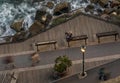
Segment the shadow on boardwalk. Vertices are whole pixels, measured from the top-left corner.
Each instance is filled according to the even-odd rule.
[[[102,81],[100,80],[99,79],[99,72],[100,68],[104,68],[108,71],[106,72],[109,72],[110,76],[109,79],[114,78],[118,76],[120,76],[120,70],[119,72],[120,68],[120,65],[119,67],[120,63],[120,59],[117,60],[112,62],[111,62],[107,64],[105,64],[101,66],[97,67],[93,69],[88,70],[87,73],[87,77],[83,79],[80,80],[78,77],[79,74],[76,74],[72,76],[65,79],[54,82],[55,83],[99,83]]]

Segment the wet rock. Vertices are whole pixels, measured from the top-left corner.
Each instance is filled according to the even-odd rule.
[[[110,5],[112,9],[113,8],[118,6],[119,8],[120,6],[120,1],[116,0],[112,0]]]
[[[50,25],[48,24],[50,23],[52,19],[52,15],[51,14],[47,14],[45,24],[44,23],[45,27]]]
[[[35,2],[41,2],[45,0],[32,0],[30,1],[34,3]]]
[[[45,30],[45,28],[44,24],[41,23],[37,21],[35,21],[31,26],[29,29],[30,34],[33,35],[37,34],[44,30]]]
[[[21,31],[22,27],[23,20],[18,20],[20,21],[14,22],[12,23],[10,27],[16,31],[17,32]]]
[[[98,15],[100,15],[104,12],[102,11],[104,10],[100,9],[95,10],[97,11]]]
[[[1,25],[0,30],[0,37],[3,33],[4,35],[5,30],[6,32],[6,27],[4,26],[2,27]]]
[[[90,0],[92,4],[93,3],[98,3],[99,0]]]
[[[114,15],[117,15],[117,12],[113,12],[110,14]]]
[[[38,23],[39,21],[39,23],[44,25],[45,27],[48,26],[52,18],[52,15],[45,11],[38,10],[36,13],[35,20],[37,20]]]
[[[4,37],[4,40],[7,42],[12,42],[12,36],[8,36]]]
[[[71,8],[70,7],[70,3],[66,2],[62,2],[62,3],[56,5],[56,6],[54,10],[54,15],[57,15],[55,16],[65,13],[69,13],[69,12]]]
[[[28,38],[29,34],[29,32],[25,31],[20,31],[22,32],[17,32],[12,38],[12,42],[17,42],[22,41]]]
[[[47,2],[46,6],[51,9],[53,9],[54,5],[55,4],[51,1],[52,2]]]
[[[104,11],[105,14],[110,14],[114,11],[116,11],[112,8],[105,8]]]
[[[118,16],[119,14],[120,16],[120,9],[118,9],[116,11]]]
[[[107,14],[103,14],[102,13],[101,18],[105,20],[109,20],[110,18],[111,17]]]
[[[88,5],[85,9],[86,12],[93,11],[94,10],[94,6],[90,4],[91,5]]]
[[[35,21],[36,20],[39,22],[43,22],[47,19],[43,20],[43,18],[46,14],[46,11],[44,10],[37,10],[35,17]]]
[[[99,0],[99,2],[98,2],[100,6],[105,7],[107,5],[108,5],[109,0]]]

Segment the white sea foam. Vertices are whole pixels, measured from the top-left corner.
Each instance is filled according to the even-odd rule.
[[[4,4],[0,5],[0,36],[6,36],[15,34],[15,31],[10,28],[11,23],[16,20],[23,19],[24,19],[24,24],[22,24],[26,26],[22,26],[26,29],[32,25],[30,24],[32,24],[34,19],[33,19],[35,15],[35,13],[38,7],[34,7],[33,5],[33,7],[26,3],[22,3],[18,5],[13,4],[9,3],[2,3]]]

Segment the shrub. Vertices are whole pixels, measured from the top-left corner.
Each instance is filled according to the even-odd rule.
[[[66,56],[58,56],[60,57],[56,58],[54,68],[55,71],[59,73],[63,73],[63,72],[67,71],[67,67],[68,69],[71,65],[72,67],[72,61]]]

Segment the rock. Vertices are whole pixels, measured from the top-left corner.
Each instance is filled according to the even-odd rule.
[[[8,36],[4,37],[4,40],[7,42],[12,42],[12,36]]]
[[[97,11],[98,15],[100,15],[104,12],[102,11],[104,10],[100,9],[95,10]]]
[[[53,9],[54,5],[55,4],[51,1],[49,2],[47,2],[46,6],[51,9]]]
[[[110,14],[114,15],[117,15],[117,12],[113,12]]]
[[[6,29],[6,27],[5,26],[1,26],[0,29],[0,36],[1,36],[5,33]]]
[[[98,3],[99,0],[90,0],[92,4],[93,3]]]
[[[87,12],[94,10],[94,6],[90,4],[91,5],[88,5],[85,9],[86,13]]]
[[[22,27],[23,20],[18,20],[20,21],[14,22],[12,23],[10,27],[16,31],[17,32],[21,31]]]
[[[48,26],[52,19],[52,15],[51,14],[47,14],[45,24],[44,22],[45,27]]]
[[[31,26],[29,29],[30,34],[33,35],[37,34],[44,30],[45,30],[45,28],[44,24],[41,23],[37,21],[35,21]]]
[[[116,0],[112,0],[110,5],[112,9],[113,8],[117,6],[119,6],[120,8],[120,1]]]
[[[45,0],[31,0],[31,2],[35,3],[36,2],[41,2]]]
[[[45,11],[38,10],[36,13],[35,20],[37,20],[38,23],[39,21],[39,23],[44,25],[45,27],[48,26],[52,18],[52,15],[48,13]]]
[[[98,2],[100,6],[104,7],[108,4],[109,0],[99,0],[99,2]]]
[[[70,9],[70,3],[66,2],[62,2],[62,3],[56,5],[56,6],[54,10],[54,15],[57,15],[55,16],[65,13],[69,13]]]
[[[28,38],[28,32],[24,31],[20,31],[22,32],[17,32],[12,38],[12,42],[14,42],[23,41],[23,40]],[[27,36],[27,37],[26,38],[26,36]]]
[[[39,22],[44,22],[43,18],[46,14],[46,11],[44,10],[37,10],[35,17],[35,21],[36,20]]]
[[[105,14],[110,14],[115,10],[112,8],[105,8],[104,11]]]
[[[119,16],[120,14],[120,9],[117,9],[116,11]]]
[[[107,14],[103,14],[102,16],[101,14],[101,18],[105,20],[109,20],[110,18],[111,17]]]

